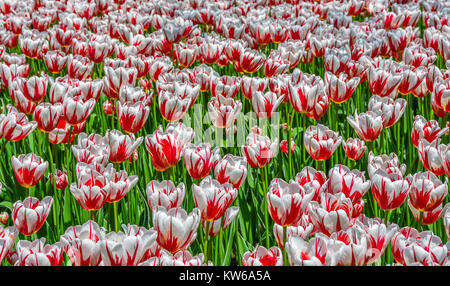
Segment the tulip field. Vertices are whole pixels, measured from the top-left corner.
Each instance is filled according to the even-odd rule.
[[[450,206],[448,190],[450,171],[450,0],[206,0],[0,0],[0,249],[1,266],[395,266],[450,266]]]

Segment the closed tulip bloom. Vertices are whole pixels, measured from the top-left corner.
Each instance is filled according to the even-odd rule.
[[[37,126],[37,122],[33,121],[30,122],[26,114],[18,112],[15,108],[10,105],[7,106],[8,112],[6,115],[0,115],[0,136],[2,136],[8,141],[16,142],[21,140],[25,138],[34,131]]]
[[[240,77],[230,76],[225,75],[225,76],[218,77],[220,76],[212,76],[211,79],[210,88],[212,96],[215,97],[221,95],[227,98],[234,98],[238,92],[239,90],[241,78]]]
[[[183,152],[183,159],[187,170],[189,174],[192,178],[197,180],[202,179],[207,176],[210,172],[215,163],[220,157],[219,148],[217,147],[212,150],[209,143],[201,143],[197,146],[190,143],[185,145]]]
[[[69,124],[73,126],[87,120],[87,119],[92,112],[94,108],[96,103],[94,99],[84,100],[78,96],[73,96],[68,95],[64,99],[62,107],[63,109],[63,114],[65,119]]]
[[[441,205],[445,198],[448,192],[447,177],[444,183],[441,182],[437,176],[429,172],[422,172],[414,175],[412,180],[411,187],[409,194],[409,200],[411,201],[411,205],[417,210],[422,212],[426,211],[430,211]]]
[[[198,55],[198,51],[196,46],[179,45],[175,45],[175,54],[178,61],[180,65],[186,68],[192,65],[195,61]]]
[[[242,261],[242,266],[283,266],[283,257],[281,249],[275,246],[268,249],[262,246],[258,245],[253,252],[248,251],[243,254]]]
[[[82,225],[72,226],[66,229],[65,233],[61,236],[60,240],[63,245],[64,251],[74,266],[98,266],[102,261],[100,242],[104,240],[105,233],[98,225],[95,221],[90,220]]]
[[[436,82],[433,87],[432,96],[432,100],[434,100],[437,106],[438,107],[446,112],[450,112],[450,80],[448,77],[447,79]]]
[[[305,147],[311,157],[315,160],[325,160],[329,159],[334,152],[341,143],[342,137],[338,136],[338,132],[334,132],[324,125],[319,124],[316,126],[309,126],[306,130],[304,134],[304,141]]]
[[[183,208],[174,208],[167,210],[164,207],[158,206],[153,211],[153,222],[154,228],[157,232],[157,243],[164,249],[172,253],[175,253],[181,250],[185,250],[190,246],[197,236],[197,231],[201,218],[200,210],[195,207],[189,215]]]
[[[18,231],[15,227],[11,226],[7,227],[4,227],[0,225],[0,263],[6,257],[13,251],[12,248],[13,248],[15,244],[16,238],[19,232]]]
[[[411,242],[403,246],[402,250],[402,254],[404,259],[404,265],[408,266],[413,265],[425,266],[446,265],[448,261],[448,250],[447,245],[442,244],[441,238],[435,235],[430,231],[424,231],[419,233],[417,237],[414,237],[410,239]]]
[[[264,63],[264,75],[269,78],[275,76],[286,73],[289,71],[289,63],[287,62],[281,57],[280,53],[275,52],[271,52],[271,53]]]
[[[350,225],[350,221],[352,217],[353,207],[351,200],[341,193],[336,194],[322,193],[320,203],[313,201],[308,205],[308,212],[313,224],[319,231],[328,236],[333,233],[340,230],[347,229]]]
[[[402,265],[405,265],[405,260],[403,252],[405,248],[409,245],[413,244],[420,236],[419,232],[415,229],[411,227],[407,226],[398,230],[391,240],[391,251],[396,262]]]
[[[33,118],[37,123],[37,128],[43,132],[47,133],[54,129],[57,125],[60,117],[62,113],[62,104],[58,103],[53,104],[46,102],[44,102],[37,105],[35,109],[33,114]]]
[[[272,92],[262,93],[264,92],[254,92],[251,97],[253,109],[258,117],[263,119],[270,118],[284,99],[284,95],[280,96]]]
[[[359,116],[355,110],[355,116],[347,116],[347,120],[349,124],[353,127],[355,131],[361,140],[368,142],[375,141],[378,137],[383,129],[383,121],[381,113],[377,112],[369,111],[365,113],[360,113]]]
[[[327,92],[330,99],[335,103],[342,103],[346,101],[350,98],[360,82],[360,77],[347,78],[346,74],[342,73],[338,77],[330,72],[326,72],[325,75],[326,86],[325,88]]]
[[[275,138],[273,142],[271,141],[269,137],[265,136],[252,132],[246,137],[246,145],[242,146],[241,150],[242,154],[246,157],[248,163],[254,168],[260,168],[264,167],[269,164],[272,159],[276,154],[278,150],[278,138]]]
[[[283,228],[282,226],[275,223],[273,228],[273,232],[276,239],[277,243],[281,250],[285,249],[284,248],[283,241],[284,241],[288,242],[291,235],[292,236],[297,236],[305,240],[309,238],[312,233],[314,229],[314,228],[313,224],[309,224],[305,227],[299,224],[288,226],[286,228],[286,240],[284,240]]]
[[[327,240],[321,235],[317,235],[308,241],[304,238],[300,236],[296,235],[288,236],[286,243],[286,251],[291,266],[332,266],[330,257],[331,251],[329,253],[327,246]]]
[[[105,89],[109,89],[108,96],[111,99],[118,99],[120,89],[122,86],[127,84],[134,85],[137,77],[137,68],[125,68],[119,67],[118,69],[114,69],[106,66],[105,69],[105,76],[103,79]]]
[[[238,100],[236,101],[232,98],[223,97],[221,94],[217,97],[213,97],[208,103],[208,114],[211,121],[215,127],[222,128],[228,128],[233,125],[240,113],[242,108],[242,103]]]
[[[419,140],[423,138],[430,143],[434,141],[435,139],[439,138],[447,132],[450,129],[447,127],[441,129],[438,122],[434,120],[427,121],[424,117],[420,115],[416,115],[415,119],[414,117],[413,129],[411,133],[411,140],[414,146],[418,148]]]
[[[280,148],[283,153],[287,154],[289,152],[288,147],[288,145],[287,140],[282,140],[280,143]],[[293,138],[291,138],[291,153],[294,153],[296,148],[296,146],[295,142]]]
[[[371,264],[376,262],[382,256],[391,240],[399,228],[397,224],[387,224],[387,222],[382,223],[381,219],[371,219],[364,216],[361,222],[357,222],[357,225],[361,227],[366,233],[369,239],[370,247],[371,251],[368,251],[366,257],[366,264]]]
[[[228,182],[232,184],[235,189],[239,189],[244,182],[247,176],[247,161],[245,157],[241,157],[230,154],[226,154],[225,156],[217,160],[214,167],[214,178],[222,184]]]
[[[250,49],[245,49],[241,54],[239,58],[238,65],[241,70],[247,73],[253,73],[255,72],[265,63],[266,59],[264,54],[260,54],[258,51]]]
[[[160,182],[153,180],[146,186],[147,201],[151,209],[154,210],[157,206],[161,206],[168,210],[168,209],[180,207],[183,201],[185,194],[185,187],[184,183],[181,183],[176,187],[172,181],[166,180]]]
[[[314,106],[316,102],[316,99],[319,95],[324,89],[323,80],[314,85],[310,85],[309,83],[302,81],[298,85],[294,85],[289,82],[289,90],[288,94],[289,96],[289,100],[296,111],[300,113],[309,113],[313,112]]]
[[[44,62],[50,72],[56,74],[62,71],[67,64],[69,57],[64,54],[66,53],[59,51],[49,51],[44,55],[43,56]]]
[[[324,172],[315,170],[315,169],[309,166],[305,166],[295,177],[295,181],[300,184],[300,185],[306,189],[314,189],[314,197],[311,199],[314,201],[320,201],[321,194],[320,196],[322,186],[327,180],[326,174]]]
[[[421,225],[428,225],[432,224],[437,221],[441,217],[443,213],[443,209],[442,205],[440,205],[433,209],[429,211],[426,211],[422,212],[416,209],[412,204],[410,200],[409,199],[408,204],[409,208],[415,220]]]
[[[140,137],[136,139],[133,134],[123,134],[118,130],[107,131],[104,137],[105,143],[109,145],[110,152],[109,155],[109,160],[114,163],[119,163],[123,162],[129,158],[137,149],[141,144],[144,138]]]
[[[425,78],[427,74],[427,69],[425,68],[419,68],[414,70],[410,69],[407,69],[402,72],[402,79],[400,84],[398,87],[398,91],[402,94],[408,94],[412,92],[414,90],[422,83]]]
[[[365,173],[358,170],[351,170],[347,167],[339,164],[333,167],[329,172],[328,177],[327,188],[327,192],[331,194],[336,194],[341,193],[351,200],[353,204],[357,203],[369,190],[371,185],[371,181],[366,181],[364,174]]]
[[[23,93],[26,98],[36,103],[42,101],[46,94],[48,86],[48,76],[44,74],[45,75],[39,76],[33,76],[27,79],[22,79],[18,78],[16,80],[20,89]]]
[[[93,133],[88,136],[86,133],[83,132],[78,135],[78,145],[72,145],[72,150],[77,161],[77,162],[89,164],[93,163],[97,163],[106,166],[109,158],[110,152],[110,147],[101,135]]]
[[[110,184],[108,178],[98,172],[94,170],[90,170],[88,173],[84,173],[77,176],[78,183],[72,183],[70,186],[70,190],[73,195],[82,208],[90,211],[95,210],[99,210],[103,206],[107,199],[109,195],[110,189]]]
[[[361,140],[357,138],[348,138],[347,140],[342,142],[342,145],[345,153],[350,160],[358,161],[364,154],[367,148],[364,141]]]
[[[429,171],[438,176],[445,174],[444,163],[440,154],[440,150],[446,148],[446,145],[440,143],[440,138],[436,138],[433,142],[430,143],[424,139],[420,139],[418,149],[419,158],[421,162],[425,169]]]
[[[41,200],[33,197],[28,197],[21,201],[20,200],[14,203],[13,208],[12,217],[14,225],[21,234],[28,236],[38,231],[43,225],[49,214],[53,201],[52,197],[48,196]]]
[[[203,228],[208,234],[211,237],[218,235],[221,231],[225,231],[226,229],[237,216],[239,212],[239,208],[235,206],[230,206],[225,212],[223,216],[214,221],[211,221],[209,225],[209,229],[207,229],[207,222],[204,220],[201,221]]]
[[[62,266],[63,261],[64,261],[63,257],[64,251],[63,253],[62,243],[58,242],[52,245],[48,244],[45,244],[46,238],[41,238],[31,242],[26,240],[20,240],[17,244],[16,248],[18,259],[15,266]]]
[[[269,214],[276,223],[282,226],[288,226],[296,224],[300,220],[308,205],[314,195],[314,190],[309,188],[305,189],[296,182],[294,181],[287,183],[281,179],[274,179],[271,183],[267,195]]]
[[[367,74],[368,76],[368,81],[370,90],[372,94],[377,95],[384,97],[388,96],[392,97],[396,95],[398,86],[400,85],[403,77],[399,72],[394,74],[381,68],[370,67]]]
[[[199,209],[201,213],[201,219],[205,221],[214,221],[218,219],[224,215],[226,211],[231,205],[237,197],[237,190],[229,183],[220,184],[217,180],[211,178],[211,176],[208,176],[200,182],[198,186],[194,184],[192,185],[192,189],[195,205]]]
[[[68,183],[68,180],[67,171],[65,170],[62,171],[58,169],[57,168],[54,172],[49,175],[49,179],[52,185],[55,185],[55,188],[59,190],[63,190],[67,187]]]
[[[102,92],[103,92],[104,84],[102,80],[100,79],[96,79],[94,80],[85,80],[77,82],[77,86],[80,90],[80,94],[84,97],[84,100],[88,100],[92,98],[96,101],[98,101]]]
[[[383,98],[375,95],[370,98],[368,110],[371,111],[381,113],[383,124],[383,128],[387,128],[393,125],[398,122],[401,117],[406,109],[407,102],[404,98],[399,98],[394,101],[393,99],[387,97]]]
[[[115,172],[111,175],[109,185],[110,183],[110,188],[109,193],[106,201],[111,203],[120,201],[133,187],[137,184],[139,177],[134,175],[129,176],[125,170],[118,171],[120,172]]]
[[[93,61],[92,63],[88,58],[78,55],[76,55],[71,57],[71,59],[68,63],[68,76],[73,79],[83,80],[89,77],[94,65]]]
[[[183,146],[192,141],[194,134],[192,128],[188,127],[181,123],[170,123],[164,132],[161,125],[153,134],[145,136],[145,146],[152,159],[152,164],[155,169],[159,171],[164,171],[176,165],[182,155]]]
[[[381,169],[385,171],[389,174],[393,173],[398,175],[403,178],[406,171],[406,164],[400,164],[398,157],[394,152],[389,155],[383,154],[378,156],[374,156],[373,152],[370,150],[368,161],[368,173],[371,180],[373,176],[378,169]]]
[[[27,154],[22,154],[17,157],[13,155],[11,161],[11,165],[17,180],[20,185],[26,188],[34,187],[42,178],[44,174],[48,168],[48,162],[44,161],[41,157],[32,153]]]
[[[111,232],[106,235],[104,240],[100,241],[100,247],[102,256],[102,260],[105,266],[137,266],[143,256],[149,247],[155,242],[157,234],[153,229],[147,229],[133,225],[127,225],[129,226],[122,225],[124,232],[120,231],[118,233],[114,232]]]
[[[398,174],[394,173],[388,173],[382,169],[378,169],[373,175],[371,179],[372,183],[372,193],[380,208],[386,211],[396,209],[402,205],[406,199],[409,193],[412,180],[412,176],[410,174],[405,178]]]
[[[372,251],[370,242],[370,238],[366,232],[360,228],[353,226],[345,230],[341,230],[331,234],[330,239],[327,244],[329,248],[334,249],[335,253],[336,265],[339,266],[361,266],[367,264],[367,253],[371,253]]]
[[[121,127],[125,132],[130,133],[135,133],[142,129],[146,122],[148,118],[150,111],[149,107],[144,105],[142,102],[128,103],[122,104],[119,100],[118,105],[118,112],[119,122]]]
[[[264,92],[267,87],[269,82],[267,78],[262,78],[248,77],[244,75],[241,80],[241,90],[244,97],[250,100],[251,100],[253,95],[257,92]]]
[[[184,96],[179,94],[168,91],[161,91],[159,94],[159,107],[161,114],[165,120],[171,122],[180,120],[186,113],[188,109],[191,105],[192,98],[188,96]]]

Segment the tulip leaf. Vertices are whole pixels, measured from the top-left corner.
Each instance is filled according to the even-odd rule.
[[[0,202],[0,207],[4,207],[10,209],[8,210],[12,211],[12,202],[6,201],[2,201],[4,202]]]

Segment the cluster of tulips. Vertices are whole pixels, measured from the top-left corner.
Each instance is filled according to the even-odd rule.
[[[216,0],[137,0],[0,0],[0,142],[0,265],[35,266],[123,266],[218,265],[271,266],[306,265],[347,266],[380,265],[450,265],[450,205],[448,195],[450,168],[449,119],[450,105],[450,2],[417,0]]]

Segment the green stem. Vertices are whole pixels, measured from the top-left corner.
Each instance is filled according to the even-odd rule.
[[[115,228],[115,232],[118,232],[118,203],[116,200],[114,203],[113,201],[114,213]]]
[[[289,261],[287,256],[286,247],[285,247],[287,239],[287,226],[283,226],[283,246],[282,244],[283,249],[282,252],[283,256],[284,266],[289,266]]]
[[[204,251],[205,263],[207,264],[209,260],[208,258],[209,252],[208,254],[209,238],[210,221],[206,221],[205,231],[205,235],[204,240],[205,240],[204,245]]]

